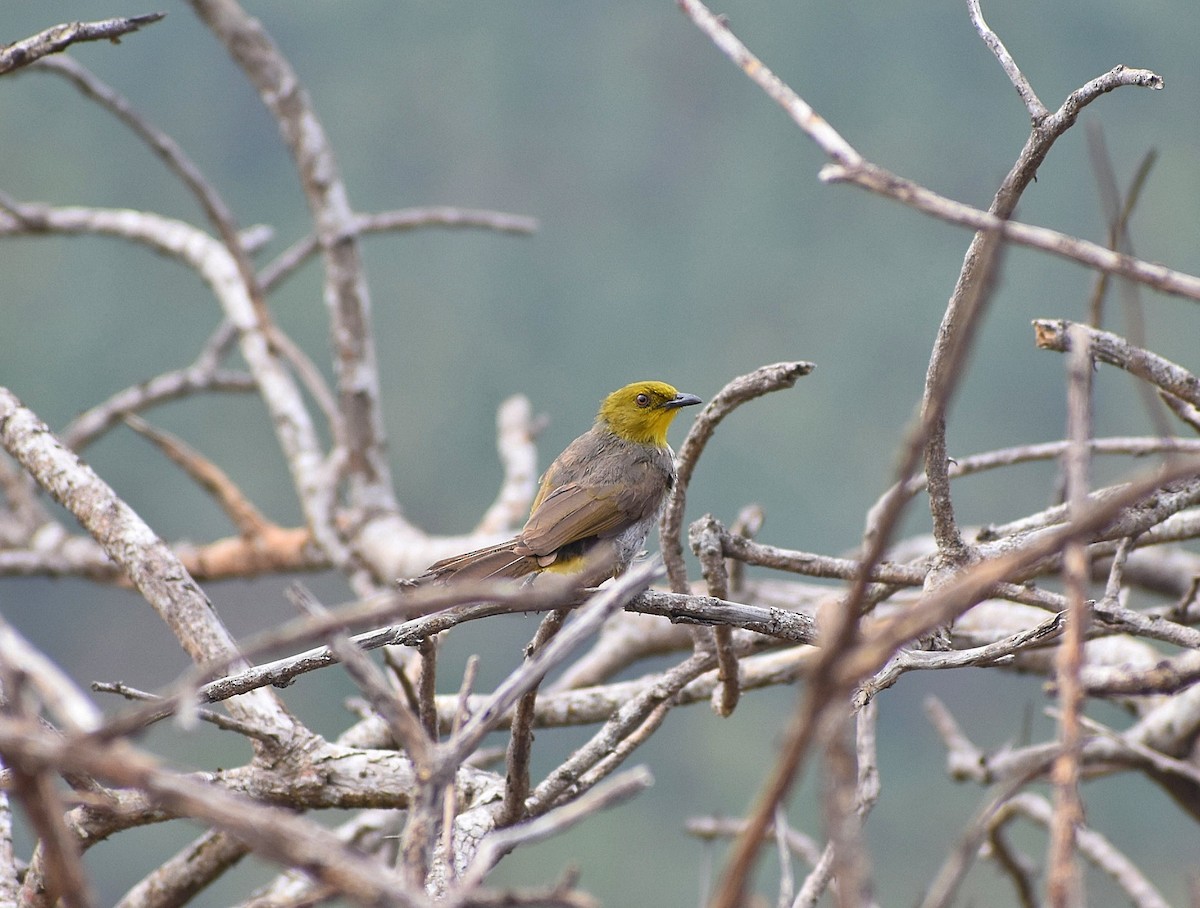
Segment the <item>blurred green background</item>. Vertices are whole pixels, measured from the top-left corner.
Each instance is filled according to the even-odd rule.
[[[709,510],[728,521],[749,501],[766,506],[765,542],[835,554],[857,545],[865,510],[890,483],[899,439],[919,397],[930,346],[970,235],[853,188],[821,185],[817,148],[668,2],[325,3],[249,5],[292,60],[330,134],[353,204],[363,212],[432,204],[495,208],[536,217],[541,229],[531,238],[442,230],[367,238],[365,243],[393,468],[407,517],[432,532],[465,532],[491,500],[501,474],[494,455],[494,408],[507,395],[521,391],[551,420],[541,439],[542,464],[588,425],[602,395],[634,378],[661,378],[707,399],[733,376],[778,359],[812,359],[819,367],[793,389],[747,406],[722,425],[700,465],[689,498],[689,518]],[[1029,116],[958,2],[745,2],[719,7],[738,36],[869,159],[957,199],[984,207],[1026,138]],[[1200,199],[1200,21],[1190,3],[1014,2],[983,10],[1048,106],[1116,64],[1151,67],[1166,79],[1165,92],[1124,89],[1097,101],[1053,150],[1017,217],[1099,241],[1106,233],[1082,126],[1101,127],[1122,186],[1150,147],[1160,155],[1131,228],[1141,256],[1197,273]],[[220,318],[206,287],[177,264],[112,240],[41,238],[0,242],[0,379],[55,428],[118,389],[191,360]],[[632,882],[643,905],[695,905],[706,864],[721,857],[684,838],[680,824],[694,812],[742,813],[771,760],[793,691],[754,694],[723,724],[704,707],[677,712],[642,755],[659,779],[650,795],[549,845],[512,856],[500,873],[507,881],[543,882],[572,860],[584,868],[583,885],[612,905],[629,904]],[[309,231],[306,207],[274,126],[237,69],[183,3],[168,5],[168,19],[120,43],[79,46],[71,51],[182,145],[225,196],[242,225],[271,224],[276,235],[261,262]],[[944,780],[940,749],[919,709],[925,693],[945,697],[981,746],[1048,734],[1038,681],[967,672],[907,679],[880,699],[884,797],[870,823],[881,902],[912,903],[982,794]],[[22,201],[141,208],[198,221],[197,207],[144,146],[56,76],[28,72],[0,80],[0,190]],[[950,419],[953,455],[1061,436],[1063,362],[1032,347],[1032,317],[1084,317],[1092,275],[1039,253],[1014,249]],[[183,656],[135,598],[73,581],[7,580],[0,586],[0,611],[78,677],[160,685],[183,667]],[[264,410],[249,398],[192,400],[148,415],[212,457],[281,524],[299,516]],[[165,538],[203,541],[231,532],[222,514],[144,442],[120,430],[89,450],[87,459]],[[1193,830],[1158,791],[1128,780],[1088,786],[1088,819],[1152,871],[1168,897],[1180,901],[1198,856]],[[1005,520],[1042,506],[1052,493],[1053,469],[1032,467],[961,483],[956,500],[964,523]],[[279,322],[323,365],[330,345],[317,268],[311,264],[272,300]],[[220,614],[241,635],[290,616],[277,580],[208,586]],[[1195,369],[1196,304],[1143,293],[1149,346]],[[4,4],[0,41],[11,42],[60,21],[145,12],[147,8],[69,1]],[[531,623],[452,634],[444,678],[472,651],[483,652],[483,684],[512,668]],[[300,681],[284,695],[319,730],[333,735],[349,721],[339,705],[352,688],[334,671]],[[1128,380],[1105,370],[1099,377],[1099,433],[1140,433],[1150,425]],[[188,766],[236,760],[222,735],[161,730],[152,742]],[[110,901],[153,865],[119,841],[90,855]],[[977,869],[970,892],[989,905],[1011,898],[990,868]],[[818,831],[809,782],[792,811],[795,826]],[[539,734],[545,769],[579,734]],[[195,834],[191,828],[140,832],[143,848]],[[349,595],[337,577],[309,581],[331,603]],[[1095,885],[1091,905],[1120,904],[1111,887]],[[923,531],[928,519],[918,502],[905,530]],[[236,897],[226,888],[197,901],[212,906]]]

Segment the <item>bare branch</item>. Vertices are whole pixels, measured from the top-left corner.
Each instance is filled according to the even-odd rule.
[[[0,45],[0,75],[30,64],[47,55],[61,52],[74,43],[104,40],[118,43],[121,36],[134,32],[165,17],[166,13],[151,13],[135,16],[114,18],[89,22],[72,22],[54,26],[28,38],[6,45]]]
[[[525,800],[529,793],[530,775],[530,761],[533,739],[533,723],[538,690],[535,686],[518,701],[510,726],[510,739],[506,755],[506,780],[504,805],[497,819],[497,827],[511,826],[525,817]],[[549,613],[543,618],[533,639],[526,650],[526,660],[540,650],[560,630],[567,615],[567,610],[559,609]]]
[[[325,300],[329,311],[338,387],[339,445],[345,449],[345,463],[353,504],[394,515],[398,510],[385,453],[386,437],[379,406],[379,381],[371,325],[370,301],[353,216],[337,162],[320,120],[299,77],[259,22],[247,14],[235,0],[190,0],[197,15],[216,35],[256,89],[277,123],[290,152],[313,217],[324,264]]]
[[[84,94],[112,113],[149,147],[180,180],[197,201],[235,263],[246,289],[259,313],[259,319],[265,326],[270,324],[257,277],[232,210],[199,168],[173,139],[136,112],[129,101],[73,59],[64,57],[41,61],[39,69],[65,76]]]
[[[724,529],[712,515],[706,515],[689,527],[689,540],[692,550],[699,557],[702,572],[710,595],[719,599],[726,599],[728,595],[728,578],[721,540]],[[733,712],[740,697],[739,668],[732,637],[732,629],[727,625],[717,625],[713,632],[713,642],[718,661],[718,673],[721,685],[713,702],[714,709],[718,715],[727,716]]]
[[[151,442],[214,499],[241,535],[251,537],[260,535],[267,529],[269,522],[223,470],[171,433],[156,428],[143,419],[129,413],[124,420],[131,429]]]
[[[429,227],[486,229],[523,235],[535,233],[539,225],[535,218],[489,210],[464,209],[441,206],[426,208],[409,208],[372,214],[354,214],[354,229],[359,235],[388,232],[401,232]],[[261,283],[265,290],[273,290],[320,250],[320,245],[316,236],[309,236],[293,244],[261,271]]]
[[[1104,836],[1092,829],[1081,826],[1077,833],[1079,852],[1117,883],[1136,908],[1168,908],[1168,904],[1150,880]],[[1020,814],[1043,826],[1052,824],[1052,810],[1044,798],[1027,792],[1011,798],[992,822],[997,824],[1004,822],[1011,814]]]
[[[995,56],[1025,105],[1034,124],[1039,124],[1050,112],[1038,98],[1028,80],[1020,70],[1001,40],[983,18],[979,0],[967,0],[970,19],[980,36]]]
[[[1076,830],[1083,821],[1083,807],[1079,789],[1082,740],[1080,721],[1084,697],[1079,677],[1084,658],[1083,650],[1089,616],[1087,585],[1089,574],[1088,554],[1084,540],[1076,538],[1069,541],[1064,550],[1064,582],[1069,602],[1069,613],[1065,638],[1057,650],[1056,663],[1061,716],[1059,731],[1060,752],[1051,771],[1055,789],[1054,817],[1050,829],[1047,888],[1050,902],[1054,908],[1069,908],[1080,903],[1083,894],[1082,881],[1075,860]],[[1067,363],[1068,439],[1072,444],[1064,456],[1069,514],[1076,518],[1087,505],[1090,462],[1087,447],[1092,431],[1092,358],[1084,325],[1070,329],[1073,348]]]
[[[127,892],[116,904],[114,908],[164,908],[168,906],[185,904],[218,879],[250,852],[249,846],[222,831],[208,830],[161,865]]]
[[[731,381],[703,408],[694,421],[677,457],[678,478],[664,509],[660,525],[660,546],[672,589],[676,592],[686,592],[688,587],[682,559],[683,551],[681,539],[687,487],[698,458],[720,422],[739,405],[769,392],[793,387],[799,378],[810,373],[815,365],[809,362],[799,361],[781,363],[765,366]]]
[[[416,716],[407,708],[407,704],[390,690],[380,669],[343,633],[334,632],[330,636],[329,647],[370,703],[373,709],[387,721],[394,738],[410,756],[419,773],[428,773],[432,757],[430,741]],[[307,614],[324,618],[330,614],[303,585],[295,583],[289,587],[288,594],[293,604]]]
[[[424,895],[409,890],[393,871],[347,847],[323,827],[288,810],[267,806],[199,780],[164,770],[152,760],[128,745],[77,737],[69,739],[54,738],[30,723],[3,716],[0,720],[0,752],[8,763],[18,760],[39,771],[81,772],[120,786],[142,789],[154,803],[174,814],[194,817],[224,830],[249,844],[258,855],[288,865],[305,867],[308,872],[350,898],[365,904],[407,907],[427,905]]]
[[[558,834],[597,812],[616,805],[632,797],[649,787],[654,782],[651,774],[643,767],[637,767],[617,776],[581,795],[569,803],[525,822],[497,831],[486,837],[460,882],[460,891],[468,894],[481,883],[486,874],[502,856],[519,845],[540,841]]]
[[[1065,615],[1059,612],[1040,624],[987,645],[950,652],[903,649],[890,659],[887,664],[863,684],[856,696],[856,703],[863,704],[870,701],[877,693],[893,685],[902,673],[915,670],[939,670],[1001,664],[1014,654],[1054,639],[1062,633]]]
[[[677,0],[681,9],[713,42],[717,47],[773,100],[781,106],[798,126],[833,160],[851,166],[862,164],[863,158],[832,126],[761,62],[732,32],[723,18],[715,15],[699,0]]]
[[[1153,384],[1165,392],[1194,406],[1200,406],[1200,380],[1189,371],[1154,353],[1134,346],[1115,334],[1064,320],[1039,319],[1034,321],[1036,343],[1039,348],[1064,352],[1072,350],[1072,334],[1077,329],[1080,340],[1086,340],[1095,359],[1118,367]]]
[[[187,571],[161,539],[86,465],[54,438],[46,426],[5,389],[0,389],[0,443],[55,499],[77,517],[167,623],[195,662],[236,655],[235,642]],[[247,718],[252,712],[266,727],[284,728],[290,724],[277,699],[263,691],[231,704],[231,709]]]
[[[669,702],[689,683],[715,666],[715,655],[698,653],[658,676],[651,685],[641,685],[636,696],[623,698],[614,709],[609,708],[609,718],[595,735],[546,777],[527,800],[527,808],[530,815],[540,814],[569,798],[575,792],[583,774],[620,748],[621,743],[653,719],[660,707]]]

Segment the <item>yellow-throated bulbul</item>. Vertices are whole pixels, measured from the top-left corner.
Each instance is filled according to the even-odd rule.
[[[701,403],[700,398],[658,381],[637,381],[606,396],[591,429],[574,440],[545,471],[525,526],[513,540],[438,561],[417,582],[463,579],[516,578],[543,571],[568,572],[587,570],[593,581],[623,572],[641,549],[650,530],[654,527],[676,478],[673,453],[667,442],[667,429],[680,408]]]

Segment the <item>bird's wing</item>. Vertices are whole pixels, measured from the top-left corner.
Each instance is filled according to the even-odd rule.
[[[646,516],[651,503],[628,483],[594,484],[567,483],[554,489],[541,498],[519,537],[518,552],[523,547],[535,555],[547,555],[570,543],[591,537],[615,535]]]

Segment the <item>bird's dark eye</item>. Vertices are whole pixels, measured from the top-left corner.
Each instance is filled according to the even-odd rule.
[[[644,393],[639,393],[636,398],[636,403],[639,408],[644,408],[650,405],[650,399],[648,395]]]

